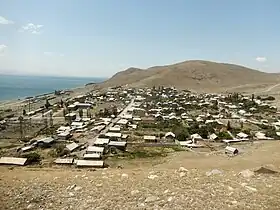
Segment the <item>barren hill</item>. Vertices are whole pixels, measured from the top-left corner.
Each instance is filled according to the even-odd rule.
[[[193,61],[187,61],[171,65],[153,67],[146,69],[130,68],[116,74],[111,78],[103,83],[102,86],[110,87],[108,86],[128,85],[134,87],[150,86],[149,87],[162,85],[167,86],[174,86],[181,89],[204,90],[202,91],[213,90],[219,90],[237,86],[256,84],[274,84],[279,82],[280,76],[279,74],[266,73],[241,66],[232,64],[220,63],[205,61],[195,60]]]

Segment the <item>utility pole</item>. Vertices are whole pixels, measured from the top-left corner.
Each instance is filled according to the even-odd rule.
[[[18,119],[20,124],[20,138],[22,141],[23,137],[23,120],[24,120],[22,116],[21,115]]]

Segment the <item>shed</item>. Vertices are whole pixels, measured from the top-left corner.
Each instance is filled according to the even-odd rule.
[[[74,158],[59,158],[54,161],[56,164],[69,164],[69,165],[73,164],[74,160]]]
[[[228,154],[237,155],[239,153],[238,149],[233,147],[227,146],[225,149],[225,153]]]
[[[93,167],[100,168],[104,167],[104,161],[98,160],[100,161],[86,160],[77,160],[76,163],[77,166],[80,167]]]
[[[27,160],[27,158],[23,158],[9,157],[1,157],[0,160],[0,166],[1,164],[8,165],[18,165],[22,166],[26,164]]]

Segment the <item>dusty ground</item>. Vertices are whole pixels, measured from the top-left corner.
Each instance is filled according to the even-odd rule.
[[[239,175],[240,171],[257,167],[268,164],[273,164],[275,168],[279,169],[280,163],[280,141],[274,142],[261,142],[250,145],[238,145],[243,153],[233,158],[228,158],[220,152],[210,153],[178,152],[159,160],[155,159],[135,160],[128,162],[122,162],[123,169],[108,168],[94,171],[86,169],[64,168],[54,167],[50,168],[26,167],[22,168],[0,167],[0,196],[1,209],[270,209],[280,209],[280,175],[264,174],[257,174],[248,178]],[[217,168],[221,173],[207,176],[206,173]],[[178,169],[183,166],[187,171]]]

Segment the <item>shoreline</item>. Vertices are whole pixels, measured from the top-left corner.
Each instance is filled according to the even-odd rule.
[[[13,104],[18,102],[19,103],[23,102],[29,98],[37,98],[54,94],[56,90],[64,91],[69,90],[69,91],[73,91],[81,89],[86,88],[91,85],[98,84],[99,84],[106,80],[106,78],[99,77],[95,78],[91,78],[99,81],[94,82],[94,80],[91,82],[87,82],[79,86],[72,87],[68,88],[59,88],[55,90],[48,92],[43,92],[38,94],[26,96],[18,97],[19,98],[4,99],[0,99],[0,109],[7,105]],[[75,78],[79,79],[82,77],[50,77],[53,78],[59,78],[57,79],[64,78]],[[12,75],[6,75],[9,76],[14,76]],[[25,76],[19,76],[22,77],[27,77]],[[36,76],[31,76],[34,77],[38,77]],[[82,79],[86,79],[88,78],[84,78]]]

